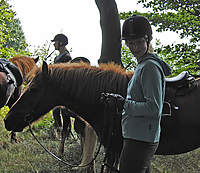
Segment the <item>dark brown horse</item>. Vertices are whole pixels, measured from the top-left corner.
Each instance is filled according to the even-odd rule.
[[[5,126],[7,130],[22,131],[28,124],[25,117],[29,117],[32,123],[34,121],[42,116],[54,107],[58,105],[64,105],[86,120],[87,122],[91,124],[105,147],[108,161],[111,165],[115,159],[119,157],[121,151],[123,138],[121,132],[121,116],[117,114],[115,110],[110,109],[105,109],[105,106],[100,102],[101,93],[106,92],[118,93],[125,97],[126,93],[126,89],[132,74],[128,75],[118,66],[110,65],[98,68],[99,67],[92,67],[70,64],[62,64],[52,65],[48,67],[46,63],[43,63],[42,69],[37,69],[31,76],[32,80],[29,85],[19,99],[10,110],[5,119]],[[200,115],[199,117],[200,108],[198,104],[200,101],[200,80],[196,80],[197,85],[192,91],[185,95],[177,96],[174,101],[174,104],[179,106],[179,110],[172,109],[172,117],[162,117],[162,128],[160,144],[156,153],[160,155],[171,155],[184,153],[195,149],[200,146],[200,140],[199,136],[200,132]],[[116,134],[114,143],[112,143],[113,136],[109,137],[112,131],[112,134]],[[111,146],[108,141],[112,144]]]
[[[1,66],[0,79],[0,104],[0,108],[1,108],[6,105],[10,108],[17,99],[18,99],[22,92],[22,83],[25,82],[25,78],[28,73],[36,66],[36,62],[38,61],[38,58],[34,59],[27,56],[17,56],[13,58],[12,58],[8,61],[4,59],[0,59],[2,60]],[[16,134],[12,132],[11,135],[11,142],[13,139],[16,143],[17,141]],[[15,81],[19,84],[14,84],[16,83],[13,81]]]

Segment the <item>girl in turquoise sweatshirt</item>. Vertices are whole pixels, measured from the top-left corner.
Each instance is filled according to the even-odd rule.
[[[155,152],[159,144],[161,115],[162,111],[165,93],[165,76],[171,75],[171,68],[155,54],[148,51],[150,43],[152,39],[152,30],[148,20],[144,16],[134,15],[124,22],[122,30],[122,39],[125,40],[126,44],[132,53],[136,58],[138,63],[133,76],[128,85],[127,95],[126,99],[117,94],[107,93],[107,101],[110,106],[120,105],[117,108],[123,108],[122,115],[122,131],[124,139],[123,147],[120,158],[120,173],[150,173],[151,159]]]

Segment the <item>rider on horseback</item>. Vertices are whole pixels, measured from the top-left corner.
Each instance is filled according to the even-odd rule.
[[[69,52],[66,47],[66,46],[68,43],[68,38],[63,34],[57,34],[52,41],[53,43],[54,41],[54,46],[56,51],[57,50],[61,53],[54,59],[54,63],[63,63],[68,62],[72,59]]]

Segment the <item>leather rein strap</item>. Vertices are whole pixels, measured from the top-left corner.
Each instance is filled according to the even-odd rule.
[[[99,145],[99,147],[95,156],[88,164],[82,165],[74,165],[66,162],[55,155],[46,148],[37,138],[34,134],[32,129],[30,123],[32,120],[33,119],[31,115],[29,114],[28,114],[24,117],[24,121],[28,123],[30,133],[31,133],[34,138],[42,147],[47,152],[56,159],[61,162],[71,167],[84,167],[88,166],[94,162],[98,155],[100,151],[102,144],[102,139]],[[104,122],[104,127],[103,131],[105,131],[105,124]],[[34,113],[34,111],[31,112]]]

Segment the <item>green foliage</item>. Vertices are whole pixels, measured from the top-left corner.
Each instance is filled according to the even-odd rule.
[[[48,55],[52,53],[48,51],[50,51],[50,47],[51,43],[49,41],[45,41],[47,42],[45,43],[41,46],[29,46],[28,48],[30,53],[29,56],[34,57],[32,56],[39,57],[37,56],[41,57],[39,59],[40,63],[39,61],[40,66],[44,60],[45,61],[49,64],[51,63],[52,64],[54,63],[54,59],[57,55],[58,54],[54,52],[49,58]]]
[[[136,68],[137,63],[136,65],[136,59],[127,47],[126,45],[122,45],[121,52],[121,57],[122,57],[121,59],[123,64],[126,65],[125,67],[127,69],[125,70],[132,71]]]
[[[20,20],[15,18],[14,17],[12,22],[8,22],[6,23],[6,27],[10,29],[11,39],[10,37],[4,45],[4,47],[10,47],[8,48],[12,47],[15,51],[21,50],[25,50],[27,46],[27,43],[26,43],[24,34],[22,29]]]
[[[9,107],[8,106],[4,106],[4,107],[0,109],[0,117],[3,118],[5,117],[9,110]]]
[[[54,121],[52,114],[52,111],[51,111],[45,115],[41,120],[36,123],[33,124],[33,128],[36,129],[43,129],[47,128],[48,129],[53,125]]]
[[[200,40],[199,28],[200,24],[200,9],[199,0],[195,0],[185,1],[186,0],[164,1],[159,0],[157,1],[154,0],[152,1],[141,0],[137,3],[143,3],[143,8],[149,8],[150,12],[146,13],[141,13],[137,11],[130,12],[124,13],[120,13],[121,19],[125,19],[133,14],[137,14],[142,15],[148,18],[152,25],[153,25],[158,29],[155,31],[159,32],[170,31],[177,32],[175,33],[179,34],[181,39],[188,38],[188,43],[177,44],[173,44],[165,46],[158,41],[157,40],[155,51],[160,57],[170,64],[173,69],[174,76],[175,75],[185,70],[189,71],[192,74],[198,74],[199,68],[200,46],[199,42]]]
[[[0,29],[1,27],[0,34],[0,57],[2,58],[9,59],[16,55],[17,54],[28,54],[28,52],[26,50],[27,45],[26,43],[24,34],[20,25],[20,23],[19,19],[16,19],[15,16],[15,12],[13,11],[12,10],[6,0],[1,0],[0,3]]]
[[[200,68],[199,64],[200,66],[199,58],[195,56],[200,55],[200,49],[197,49],[197,46],[194,44],[185,44],[187,43],[178,44],[174,45],[173,43],[170,47],[169,45],[165,46],[162,45],[157,42],[157,46],[159,46],[155,48],[160,57],[161,58],[165,61],[172,67],[173,71],[173,75],[177,75],[178,74],[182,71],[188,71],[192,74],[197,76]]]

